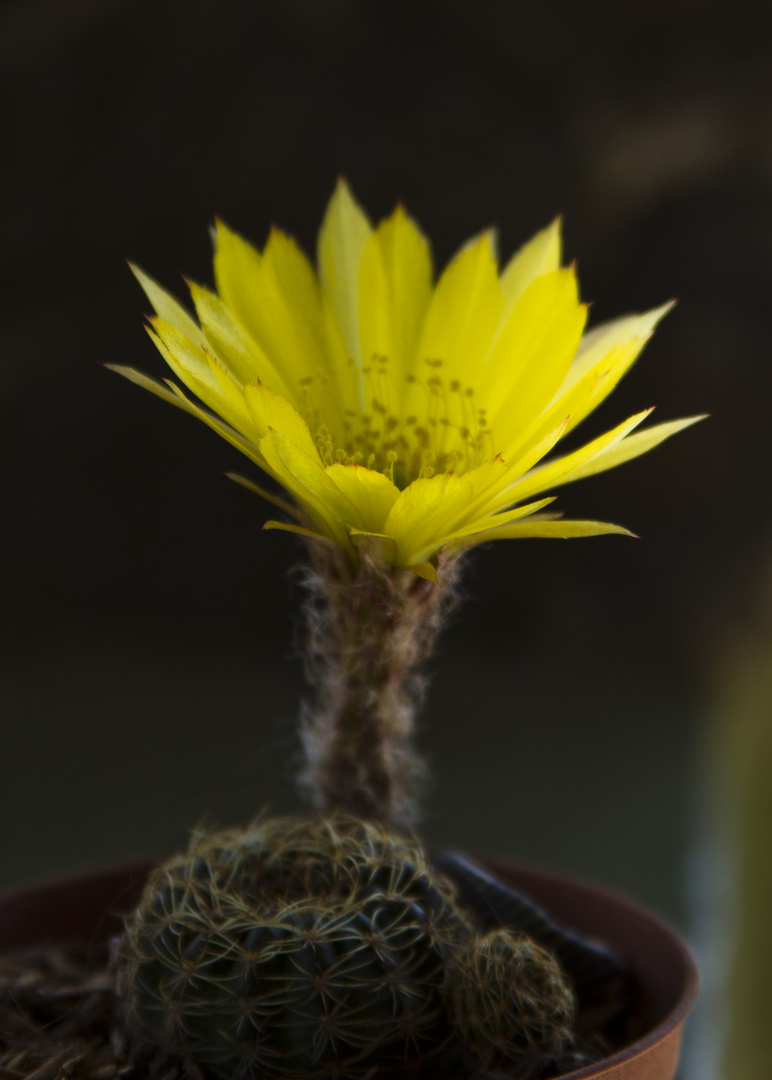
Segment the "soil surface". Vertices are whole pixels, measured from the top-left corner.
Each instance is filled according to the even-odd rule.
[[[116,1019],[115,977],[109,968],[108,943],[69,942],[43,944],[0,955],[0,1080],[112,1080],[115,1076],[129,1080],[203,1080],[196,1068],[163,1055],[139,1052],[129,1044]]]

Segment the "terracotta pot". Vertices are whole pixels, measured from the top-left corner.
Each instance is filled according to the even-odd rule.
[[[628,959],[641,987],[643,1007],[647,1014],[647,1032],[638,1041],[603,1061],[565,1075],[564,1080],[670,1080],[675,1074],[683,1023],[697,996],[698,978],[694,961],[685,945],[670,927],[643,909],[614,894],[565,877],[502,862],[486,861],[487,868],[534,899],[559,921],[605,941]],[[121,928],[121,914],[129,912],[138,900],[151,863],[143,862],[64,878],[0,894],[0,948],[13,948],[48,939],[74,937],[108,937]]]

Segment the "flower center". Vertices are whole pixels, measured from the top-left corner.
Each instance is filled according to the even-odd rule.
[[[346,410],[342,423],[334,424],[326,417],[319,392],[320,384],[310,377],[303,381],[301,411],[315,437],[316,445],[325,464],[360,464],[386,473],[400,489],[419,477],[429,477],[440,472],[462,473],[495,456],[492,434],[487,422],[486,409],[476,405],[474,387],[444,376],[442,358],[428,358],[423,361],[423,375],[397,375],[386,356],[376,355],[361,370],[363,408]]]

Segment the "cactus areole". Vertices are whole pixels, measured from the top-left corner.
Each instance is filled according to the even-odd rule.
[[[314,693],[302,721],[302,785],[318,817],[311,819],[261,819],[243,831],[195,835],[189,850],[158,867],[121,941],[120,978],[126,1023],[136,1038],[188,1059],[220,1080],[350,1080],[467,1075],[535,1078],[579,1067],[593,1056],[576,1049],[574,989],[550,951],[512,926],[484,927],[462,904],[450,879],[431,867],[418,841],[403,832],[415,821],[423,768],[413,745],[415,711],[423,690],[421,670],[451,604],[464,552],[486,540],[628,533],[619,526],[543,513],[552,488],[634,459],[697,418],[637,429],[648,409],[575,451],[544,462],[559,440],[598,405],[632,364],[668,306],[584,331],[588,306],[580,302],[574,267],[562,267],[559,220],[532,239],[499,272],[490,233],[466,244],[434,285],[429,244],[401,207],[374,229],[342,181],[329,204],[319,237],[318,273],[291,239],[274,229],[262,253],[218,222],[215,232],[215,292],[191,284],[197,320],[142,271],[134,270],[155,310],[150,335],[182,385],[159,383],[130,368],[121,373],[211,426],[269,477],[270,490],[242,477],[233,478],[279,508],[283,518],[265,524],[303,536],[309,551],[306,668]]]

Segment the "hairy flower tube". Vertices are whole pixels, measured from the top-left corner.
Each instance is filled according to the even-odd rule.
[[[651,410],[641,411],[581,448],[544,462],[557,443],[601,403],[635,360],[668,306],[615,320],[585,333],[587,306],[580,302],[574,267],[561,268],[560,222],[556,221],[520,249],[499,273],[490,233],[469,240],[434,283],[429,243],[401,206],[374,228],[342,180],[329,203],[318,238],[318,273],[292,239],[275,228],[261,253],[218,221],[214,230],[216,292],[189,282],[197,322],[162,288],[138,269],[134,270],[156,312],[149,325],[150,336],[179,380],[206,408],[189,398],[176,383],[165,386],[130,368],[116,370],[208,423],[288,492],[291,502],[242,480],[282,509],[291,522],[269,521],[265,527],[286,529],[338,545],[355,564],[363,544],[387,563],[436,582],[438,562],[484,541],[524,537],[574,537],[628,530],[608,523],[562,519],[543,511],[557,486],[606,470],[642,454],[698,418],[681,419],[635,431]]]

